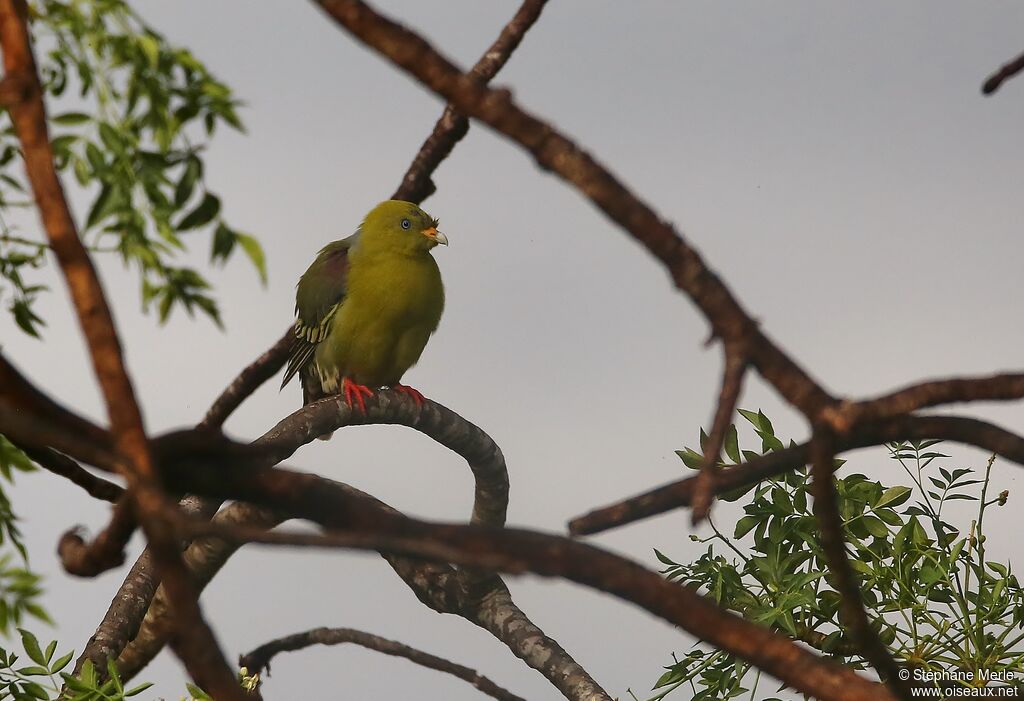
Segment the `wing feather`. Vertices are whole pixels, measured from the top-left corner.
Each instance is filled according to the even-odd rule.
[[[297,285],[295,334],[281,387],[285,386],[294,376],[310,366],[313,361],[317,346],[327,337],[333,317],[345,297],[349,264],[348,253],[357,240],[357,234],[345,239],[333,242],[322,249],[314,261],[300,279]]]

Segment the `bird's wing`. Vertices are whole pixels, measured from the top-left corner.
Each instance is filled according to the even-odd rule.
[[[296,300],[296,320],[294,330],[295,335],[281,388],[312,361],[317,346],[327,336],[332,318],[345,297],[349,264],[348,254],[357,239],[358,233],[345,239],[329,244],[321,250],[317,257],[297,283]]]

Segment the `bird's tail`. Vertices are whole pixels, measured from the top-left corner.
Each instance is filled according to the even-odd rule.
[[[300,381],[302,386],[303,400],[303,407],[329,395],[323,389],[319,379],[314,372],[303,371],[300,377]],[[317,439],[325,441],[330,440],[334,432],[331,432],[317,437]]]

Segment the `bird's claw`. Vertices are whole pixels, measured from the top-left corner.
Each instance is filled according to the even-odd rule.
[[[418,407],[422,406],[425,400],[424,395],[417,390],[409,386],[397,383],[391,388],[396,392],[407,395],[415,402]]]
[[[366,408],[363,396],[369,398],[373,396],[373,392],[368,386],[359,384],[354,382],[347,377],[343,378],[343,391],[346,402],[351,409],[355,409],[354,400],[363,414],[366,415]]]

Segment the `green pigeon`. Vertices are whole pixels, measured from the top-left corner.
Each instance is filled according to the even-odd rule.
[[[437,228],[438,222],[413,203],[391,200],[380,203],[368,214],[355,234],[325,246],[297,283],[295,334],[282,388],[296,375],[300,375],[305,405],[330,394],[343,394],[350,407],[366,412],[364,397],[372,397],[374,389],[386,386],[410,396],[420,405],[424,395],[400,382],[402,375],[418,361],[428,340],[439,324],[444,304],[444,292],[440,271],[430,251],[439,244],[447,245],[448,240]]]

